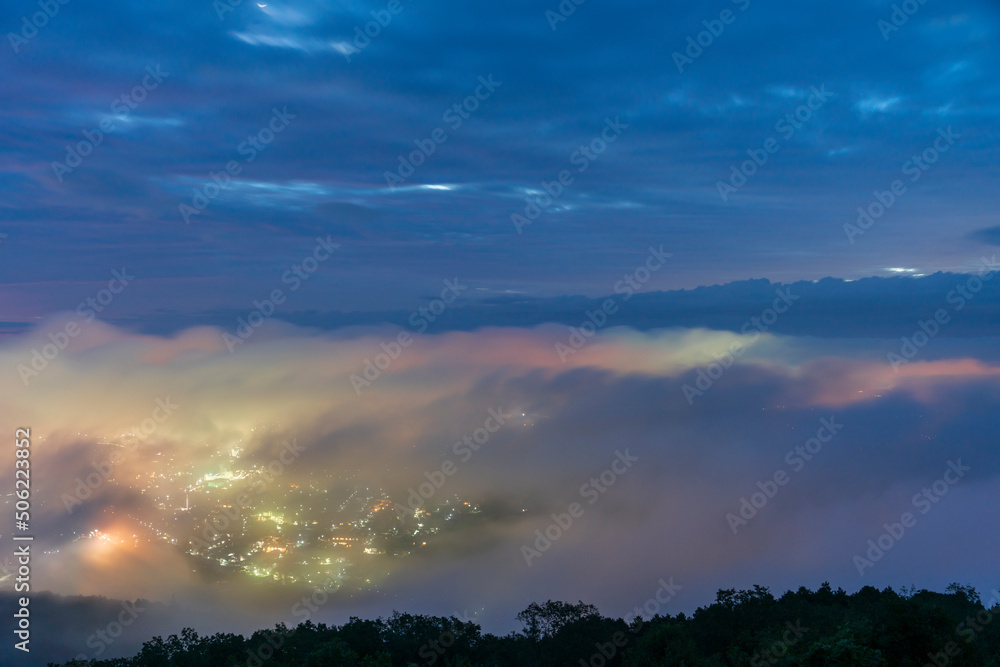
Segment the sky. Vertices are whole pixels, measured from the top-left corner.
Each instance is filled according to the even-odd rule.
[[[488,521],[393,567],[376,593],[330,603],[322,620],[404,611],[449,614],[474,608],[487,629],[511,630],[514,615],[532,601],[582,599],[620,616],[653,595],[662,577],[685,586],[673,611],[690,611],[727,587],[911,585],[941,590],[952,581],[995,587],[995,512],[1000,475],[994,420],[1000,399],[998,211],[1000,8],[995,2],[850,2],[827,6],[783,1],[469,3],[403,0],[44,3],[17,0],[0,7],[0,71],[8,92],[0,98],[0,420],[5,433],[29,423],[46,443],[36,450],[43,544],[64,554],[37,565],[40,591],[181,602],[206,612],[203,623],[245,630],[288,618],[289,601],[227,590],[202,599],[204,585],[174,552],[156,547],[125,554],[77,553],[69,536],[105,523],[108,510],[145,513],[141,497],[104,488],[79,512],[67,513],[57,498],[99,454],[93,436],[139,423],[167,395],[183,406],[158,429],[154,444],[194,463],[244,437],[252,454],[266,458],[280,438],[297,436],[307,448],[288,481],[315,469],[343,471],[400,495],[443,464],[451,443],[481,426],[490,409],[517,414],[448,483],[495,508]],[[580,497],[580,485],[628,457],[638,457],[550,549],[528,560],[522,548]],[[860,573],[855,558],[908,510],[917,518],[897,547]],[[740,525],[741,502],[773,485],[778,492]],[[941,479],[948,493],[917,503],[912,498]],[[791,451],[827,439],[810,460]],[[387,368],[368,368],[398,342]]]
[[[193,321],[264,295],[324,237],[340,248],[282,310],[356,311],[414,307],[447,277],[469,280],[477,296],[602,294],[654,244],[675,254],[671,269],[656,276],[647,289],[680,289],[753,278],[781,281],[885,275],[888,268],[912,268],[921,273],[970,270],[985,239],[997,239],[995,176],[998,6],[993,2],[927,3],[895,31],[888,2],[855,2],[820,8],[798,3],[718,2],[706,7],[654,2],[583,3],[567,18],[545,3],[476,4],[400,0],[399,10],[367,45],[356,33],[388,5],[356,2],[181,3],[66,4],[29,40],[21,18],[39,10],[35,3],[5,4],[0,22],[10,31],[0,66],[10,91],[2,103],[4,155],[1,168],[4,319],[22,323],[74,306],[124,266],[136,274],[136,294],[107,317],[126,318],[162,310]],[[908,189],[870,229],[851,243],[843,228],[898,178]],[[772,137],[778,151],[723,202],[718,185]],[[528,227],[511,221],[565,169],[574,180]],[[958,137],[914,183],[902,168],[948,128]],[[196,214],[181,213],[232,159],[241,171]],[[400,160],[430,141],[435,148],[403,183],[387,183],[386,172],[400,173]],[[690,45],[728,9],[731,22],[688,64]],[[601,153],[581,152],[604,132],[606,119],[618,119],[620,133]],[[275,109],[284,114],[270,143],[244,144],[271,124]],[[88,155],[72,168],[80,141]]]

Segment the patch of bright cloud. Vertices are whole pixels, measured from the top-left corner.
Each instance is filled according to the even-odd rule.
[[[254,46],[259,46],[301,51],[305,53],[328,52],[335,52],[343,54],[353,53],[356,49],[349,43],[344,41],[324,40],[313,38],[304,38],[295,36],[233,31],[229,35],[242,42]]]
[[[889,98],[869,97],[858,101],[855,106],[862,114],[867,115],[874,113],[885,113],[901,101],[902,98],[898,96],[888,97]]]

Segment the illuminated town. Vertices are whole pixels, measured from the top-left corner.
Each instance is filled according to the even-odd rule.
[[[94,539],[113,544],[125,544],[144,539],[162,541],[188,554],[200,572],[217,580],[241,577],[334,590],[374,589],[390,569],[384,559],[404,557],[434,544],[435,536],[470,525],[482,511],[476,503],[443,493],[424,504],[405,505],[406,500],[391,497],[382,489],[353,486],[352,476],[297,470],[295,476],[278,468],[249,463],[238,446],[199,464],[181,463],[172,455],[152,447],[139,447],[116,467],[107,482],[146,497],[142,510],[124,513],[112,508],[106,511],[135,525],[136,533],[93,529],[78,536],[78,540]],[[119,445],[103,442],[111,450]]]

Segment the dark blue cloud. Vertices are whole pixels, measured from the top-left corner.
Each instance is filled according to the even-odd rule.
[[[1000,245],[1000,226],[994,226],[974,231],[970,233],[969,236],[972,240],[989,245]]]
[[[980,1],[945,7],[925,6],[886,41],[876,23],[892,14],[891,2],[853,3],[832,8],[731,2],[696,8],[674,3],[586,3],[552,30],[543,3],[477,5],[407,2],[363,49],[353,43],[382,3],[242,3],[222,15],[209,3],[66,5],[33,38],[5,47],[0,66],[12,92],[0,104],[5,152],[0,171],[5,200],[0,219],[8,237],[2,280],[14,290],[18,315],[31,318],[68,305],[27,285],[46,277],[83,285],[124,261],[162,282],[145,287],[144,304],[178,307],[169,291],[176,280],[195,280],[199,287],[181,310],[237,307],[303,251],[316,234],[332,234],[344,253],[300,307],[346,309],[401,307],[454,272],[492,289],[550,296],[582,291],[597,296],[650,244],[666,244],[677,257],[654,287],[666,290],[761,276],[780,281],[877,275],[887,266],[915,267],[921,272],[971,269],[987,211],[998,203],[983,169],[997,160],[992,121],[999,106],[996,6]],[[930,146],[939,128],[951,126],[962,138],[853,246],[841,228],[897,177],[905,161]],[[575,180],[520,236],[509,219],[565,168]],[[716,185],[771,136],[781,148],[725,202]],[[188,225],[177,209],[233,159],[242,170]],[[448,136],[402,186],[387,187],[385,175],[439,127]],[[60,183],[51,166],[110,115],[116,126]],[[734,21],[680,73],[673,58],[726,8]],[[607,118],[617,118],[629,127],[579,174],[573,154],[599,135]],[[274,108],[286,109],[296,118],[250,161],[239,147],[266,126]],[[787,140],[775,125],[809,99],[813,85],[832,95]],[[169,74],[121,119],[113,102],[141,84],[148,66]],[[448,111],[474,94],[482,76],[502,83],[455,127]],[[6,5],[0,21],[14,33],[36,4]]]

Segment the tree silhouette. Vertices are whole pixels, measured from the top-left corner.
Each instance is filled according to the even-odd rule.
[[[341,627],[306,622],[292,629],[280,624],[247,637],[231,634],[200,636],[191,628],[165,638],[153,637],[131,658],[65,663],[74,667],[400,667],[500,667],[577,667],[582,664],[610,667],[739,667],[768,665],[879,667],[885,665],[947,664],[951,667],[1000,667],[1000,607],[985,609],[977,592],[970,586],[952,583],[945,593],[908,590],[901,595],[890,588],[880,591],[868,585],[851,595],[824,582],[815,592],[803,587],[775,598],[767,588],[756,586],[749,590],[720,589],[713,602],[690,615],[656,616],[631,622],[601,616],[594,605],[551,601],[531,604],[516,616],[524,630],[501,636],[485,633],[472,621],[395,612],[388,619],[365,620],[353,617]]]

